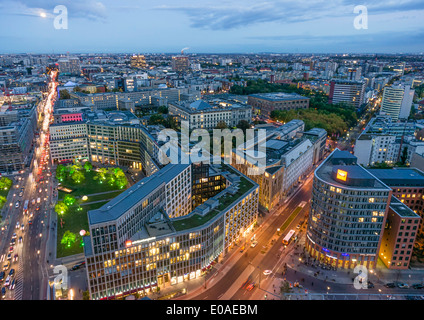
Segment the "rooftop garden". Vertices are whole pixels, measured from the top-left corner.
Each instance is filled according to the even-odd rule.
[[[242,176],[239,183],[239,188],[237,192],[233,195],[228,193],[218,199],[220,203],[216,209],[212,210],[203,216],[198,214],[194,214],[184,219],[180,219],[172,222],[175,229],[177,231],[193,228],[203,225],[209,221],[222,211],[233,203],[254,186],[254,184],[247,179]]]

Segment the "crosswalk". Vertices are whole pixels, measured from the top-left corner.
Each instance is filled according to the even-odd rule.
[[[18,272],[17,272],[15,280],[14,299],[15,300],[22,300],[23,292],[23,259],[20,259],[19,262]]]

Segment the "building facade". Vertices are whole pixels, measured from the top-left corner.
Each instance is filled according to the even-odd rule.
[[[248,96],[248,104],[252,106],[256,114],[256,110],[260,112],[260,114],[270,117],[272,110],[286,110],[305,109],[309,108],[309,103],[310,99],[297,94],[279,93],[267,93],[265,94],[253,94]]]

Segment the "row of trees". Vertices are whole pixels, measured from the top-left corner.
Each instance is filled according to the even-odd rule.
[[[128,183],[128,181],[125,174],[121,168],[100,168],[97,173],[95,177],[92,179],[97,180],[101,183],[105,182],[112,186],[116,186],[121,189],[125,187]]]
[[[80,183],[84,181],[85,179],[85,175],[83,171],[84,168],[85,172],[87,172],[91,171],[93,167],[91,163],[87,161],[86,161],[83,166],[81,163],[77,162],[74,164],[70,164],[66,166],[60,164],[57,166],[56,173],[56,177],[59,181],[63,181],[65,179],[69,177],[70,178],[76,183]]]

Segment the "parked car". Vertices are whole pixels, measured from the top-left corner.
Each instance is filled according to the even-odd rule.
[[[396,285],[400,288],[404,289],[408,289],[409,287],[410,286],[405,283],[399,283]]]
[[[413,284],[412,287],[412,288],[417,289],[423,289],[424,287],[424,285],[419,283],[415,283],[417,284]]]
[[[257,241],[253,241],[251,244],[251,247],[253,248],[259,243]]]
[[[4,286],[1,290],[2,299],[4,299],[6,295],[6,289]]]
[[[396,284],[394,283],[389,283],[385,284],[385,287],[388,288],[395,288],[396,286]]]
[[[374,284],[370,281],[368,281],[367,287],[369,288],[367,289],[374,288]]]

